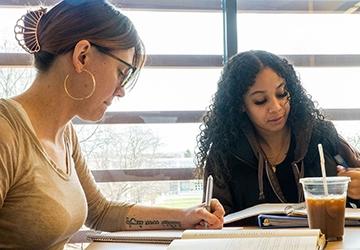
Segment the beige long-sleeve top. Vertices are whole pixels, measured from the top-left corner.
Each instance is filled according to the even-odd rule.
[[[0,248],[33,249],[62,249],[68,240],[84,223],[88,226],[98,230],[113,231],[122,229],[129,209],[134,204],[109,202],[104,197],[99,190],[80,150],[80,146],[74,129],[70,122],[65,128],[65,142],[68,153],[68,168],[66,172],[59,170],[47,155],[40,143],[25,111],[20,104],[12,100],[0,99]]]

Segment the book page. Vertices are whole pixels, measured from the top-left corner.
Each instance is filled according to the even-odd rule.
[[[348,208],[346,208],[345,211],[345,218],[348,219],[355,219],[360,220],[360,209]]]
[[[185,230],[182,236],[182,239],[195,239],[200,238],[204,239],[215,238],[263,238],[274,237],[305,236],[312,236],[317,239],[320,235],[320,229],[311,229],[305,228],[307,229],[232,229],[210,230]]]
[[[360,220],[360,209],[348,208],[346,208],[345,211],[345,218],[351,220]],[[301,208],[303,209],[295,209],[290,213],[288,214],[291,216],[307,216],[307,212],[306,208]]]
[[[207,250],[228,250],[237,249],[256,250],[260,249],[265,250],[313,250],[317,249],[317,237],[305,236],[303,237],[284,237],[262,238],[242,238],[220,239],[194,239],[178,240],[174,240],[167,249],[170,250],[182,250],[186,249]]]
[[[282,214],[286,215],[287,214],[291,216],[307,216],[307,212],[305,207],[305,203],[265,203],[261,204],[233,213],[229,214],[224,217],[224,224],[226,224],[262,214]],[[351,220],[360,220],[360,209],[346,208],[345,211],[345,218]]]

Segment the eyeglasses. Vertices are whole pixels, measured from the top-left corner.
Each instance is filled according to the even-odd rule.
[[[122,81],[120,85],[120,87],[124,88],[127,87],[131,88],[136,82],[139,74],[137,73],[139,72],[136,67],[135,67],[118,57],[109,52],[109,49],[106,48],[92,43],[92,45],[96,47],[101,53],[105,54],[122,63],[128,67],[128,68],[125,73],[121,71],[120,72],[121,76],[122,74]]]

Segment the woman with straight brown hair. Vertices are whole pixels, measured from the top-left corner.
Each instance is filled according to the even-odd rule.
[[[201,205],[186,209],[174,209],[150,207],[122,202],[107,201],[99,190],[81,152],[79,142],[71,121],[76,116],[84,120],[97,121],[101,119],[114,97],[124,97],[126,88],[132,88],[143,65],[145,58],[144,47],[131,21],[114,7],[102,0],[68,1],[61,2],[49,10],[41,9],[29,12],[19,19],[15,27],[15,34],[20,46],[33,55],[38,73],[30,88],[20,95],[7,99],[0,99],[0,248],[33,249],[62,249],[71,236],[84,224],[93,229],[106,231],[187,228],[204,228],[206,223],[210,228],[222,228],[224,211],[218,200],[211,200],[211,214]]]

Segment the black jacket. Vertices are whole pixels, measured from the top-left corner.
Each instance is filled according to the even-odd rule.
[[[234,212],[262,203],[271,203],[288,202],[284,196],[276,176],[269,165],[255,138],[254,130],[250,122],[243,124],[241,128],[242,132],[240,138],[237,138],[237,142],[228,152],[226,156],[226,166],[219,166],[215,167],[213,157],[216,152],[216,145],[213,145],[206,162],[204,177],[204,188],[206,185],[206,181],[209,174],[213,175],[214,181],[213,197],[218,199],[224,207],[226,214]],[[342,139],[338,135],[335,128],[332,123],[328,121],[317,120],[307,122],[291,129],[292,133],[291,145],[294,150],[291,154],[290,167],[293,174],[288,178],[295,178],[295,183],[298,200],[300,202],[304,201],[302,188],[298,178],[307,177],[321,176],[321,170],[317,144],[321,143],[323,145],[326,167],[327,176],[337,176],[337,163],[333,157],[338,154],[342,155],[351,167],[360,166],[359,154],[353,149]],[[353,202],[358,203],[360,202],[351,200]]]

